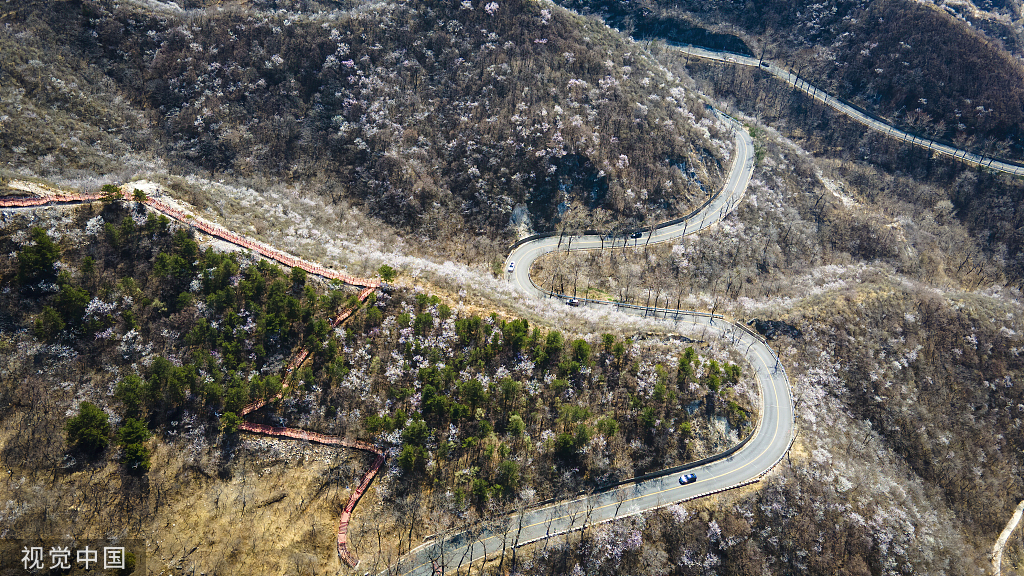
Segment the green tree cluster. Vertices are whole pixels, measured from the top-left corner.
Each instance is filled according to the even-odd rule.
[[[17,254],[18,266],[18,280],[23,285],[28,285],[43,279],[53,277],[55,273],[54,264],[59,260],[60,250],[42,227],[33,227],[29,234],[31,242],[22,248]]]
[[[150,470],[150,450],[144,444],[150,437],[150,433],[144,421],[128,417],[118,431],[118,439],[122,452],[121,462],[134,474],[144,474]]]
[[[98,455],[109,446],[109,439],[111,428],[107,414],[97,406],[89,402],[81,402],[78,415],[69,419],[65,426],[68,444],[75,449],[92,456]]]

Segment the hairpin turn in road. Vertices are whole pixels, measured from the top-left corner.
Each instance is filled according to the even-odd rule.
[[[792,443],[794,427],[794,410],[788,378],[776,355],[761,338],[741,323],[730,323],[719,315],[661,308],[648,308],[587,299],[574,299],[584,306],[613,306],[624,312],[675,319],[682,330],[715,334],[730,341],[750,361],[761,396],[760,419],[754,431],[739,447],[691,466],[675,469],[597,493],[497,518],[470,529],[431,541],[411,551],[389,573],[415,576],[436,574],[462,567],[497,552],[608,521],[757,482],[783,458]],[[735,120],[727,118],[735,126],[736,147],[729,177],[722,190],[698,210],[685,218],[648,229],[639,240],[629,236],[612,238],[595,235],[539,238],[517,245],[504,263],[508,279],[526,293],[539,297],[551,296],[568,300],[568,296],[546,292],[533,283],[529,272],[535,260],[545,254],[562,249],[580,250],[609,249],[637,242],[666,242],[710,227],[726,216],[742,198],[753,171],[754,146],[751,138]],[[698,478],[682,486],[676,479],[683,468]]]

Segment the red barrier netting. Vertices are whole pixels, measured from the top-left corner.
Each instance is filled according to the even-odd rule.
[[[348,548],[347,531],[353,510],[372,482],[385,460],[384,452],[371,443],[358,440],[348,440],[334,436],[297,429],[244,422],[238,426],[240,430],[277,437],[304,440],[327,445],[341,446],[371,452],[376,455],[375,462],[364,475],[360,484],[352,494],[341,515],[337,538],[338,555],[350,566],[355,567],[360,561]],[[180,222],[194,227],[210,235],[251,250],[290,267],[298,267],[310,273],[364,288],[359,294],[358,300],[363,303],[373,291],[381,285],[380,281],[349,276],[291,256],[263,244],[239,235],[167,205],[153,198],[147,198],[145,203],[150,207]],[[28,207],[62,203],[87,202],[100,200],[102,196],[98,194],[66,195],[56,195],[44,198],[12,198],[0,199],[0,207]],[[289,375],[309,357],[309,351],[303,347],[288,365],[287,370]],[[240,410],[241,418],[269,403],[267,399],[253,401]],[[357,308],[346,308],[332,322],[332,327],[337,327],[354,313]],[[286,378],[284,388],[288,387]]]
[[[0,199],[0,207],[30,207],[64,203],[91,202],[101,199],[101,195],[97,194],[59,194],[47,197],[19,198],[4,198]]]
[[[339,556],[351,567],[356,567],[360,560],[348,547],[347,533],[352,513],[357,504],[374,479],[385,460],[384,452],[373,444],[359,440],[349,440],[334,436],[298,429],[243,422],[239,427],[240,430],[282,438],[288,438],[315,442],[319,444],[341,446],[371,452],[377,456],[374,463],[364,475],[360,484],[350,496],[349,500],[340,517],[337,538],[337,548]],[[309,355],[309,351],[303,347],[288,365],[287,371],[289,375],[300,366]],[[252,402],[240,410],[241,418],[267,404],[270,400],[265,399]],[[346,308],[332,323],[332,327],[336,327],[355,312],[356,308]],[[373,287],[366,287],[358,296],[359,302],[364,302],[373,291]],[[274,398],[279,399],[283,397],[283,392]],[[286,378],[284,389],[289,386]]]
[[[379,280],[362,278],[351,276],[293,257],[264,244],[242,236],[171,207],[153,198],[149,198],[145,201],[149,206],[173,218],[178,221],[192,226],[208,234],[249,249],[262,255],[291,267],[298,267],[310,273],[330,279],[336,279],[350,285],[372,288],[377,288],[381,285]]]

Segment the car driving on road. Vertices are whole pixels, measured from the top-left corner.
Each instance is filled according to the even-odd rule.
[[[679,483],[682,485],[686,485],[695,482],[697,478],[695,473],[692,473],[681,476],[679,479]]]
[[[514,270],[515,264],[514,260],[513,262],[510,262],[507,268],[507,272],[511,274]]]
[[[631,234],[631,238],[635,239],[639,239],[643,236],[643,232],[641,231],[637,231]]]

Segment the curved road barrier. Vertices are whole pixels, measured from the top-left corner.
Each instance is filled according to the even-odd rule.
[[[339,446],[370,452],[376,455],[374,463],[364,474],[358,487],[354,490],[340,516],[337,538],[337,550],[340,557],[352,568],[359,564],[359,558],[348,548],[348,526],[355,507],[376,476],[386,459],[385,453],[373,444],[358,440],[349,440],[334,436],[298,429],[243,422],[239,426],[239,430],[276,437],[303,440],[326,445]],[[202,219],[172,207],[154,198],[147,198],[145,204],[152,209],[170,217],[237,246],[250,249],[266,257],[291,267],[298,267],[310,273],[364,288],[358,295],[358,302],[363,303],[375,289],[384,286],[379,280],[348,276],[292,256],[261,243],[236,234]],[[98,194],[59,194],[46,197],[0,199],[0,208],[15,208],[38,207],[61,204],[95,202],[103,197]],[[301,348],[287,366],[285,383],[282,388],[287,389],[290,376],[309,356],[309,349]],[[262,399],[250,403],[241,409],[239,416],[243,417],[265,406],[270,400]],[[351,307],[343,310],[330,324],[334,329],[349,318],[359,307]],[[284,397],[282,392],[275,399]]]
[[[340,557],[351,567],[356,567],[359,563],[358,557],[349,549],[347,534],[351,516],[355,507],[379,471],[386,458],[383,451],[371,443],[358,440],[347,440],[334,436],[298,429],[243,422],[239,426],[240,430],[283,438],[289,438],[309,441],[327,445],[336,445],[371,452],[377,456],[374,462],[364,475],[359,486],[354,490],[341,514],[337,535],[337,550]],[[282,388],[287,389],[292,374],[308,358],[310,351],[303,347],[288,364],[285,381]],[[244,417],[268,404],[271,399],[262,399],[250,403],[241,409],[239,416]],[[358,308],[352,307],[344,310],[332,321],[331,325],[334,329],[350,317]],[[375,289],[367,286],[358,296],[359,303],[364,302]],[[272,399],[283,399],[283,391]]]
[[[783,81],[818,101],[845,115],[858,123],[884,135],[917,146],[971,165],[987,168],[1014,175],[1024,175],[1024,166],[1007,161],[957,148],[950,144],[922,137],[902,130],[879,117],[827,93],[791,71],[764,60],[734,53],[717,51],[695,46],[665,42],[673,47],[686,54],[709,60],[757,68]]]

